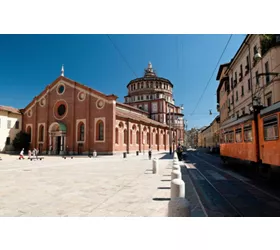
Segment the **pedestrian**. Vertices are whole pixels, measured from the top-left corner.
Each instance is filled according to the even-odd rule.
[[[34,157],[35,159],[36,157],[36,148],[34,148],[32,154]]]
[[[24,148],[23,148],[20,153],[19,160],[24,159]]]
[[[30,149],[29,151],[28,149],[28,159],[30,159],[32,154]]]
[[[151,160],[152,154],[152,150],[150,146],[149,149],[149,154],[148,152],[149,156],[149,160]]]
[[[36,150],[36,158],[38,161],[39,149],[38,148],[34,150]]]
[[[177,153],[179,161],[183,160],[182,159],[183,148],[182,147],[179,143],[177,149]]]

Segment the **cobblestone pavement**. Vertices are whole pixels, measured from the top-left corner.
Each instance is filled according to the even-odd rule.
[[[147,159],[147,154],[138,156],[132,155],[125,159],[120,156],[107,156],[96,158],[77,158],[64,160],[60,157],[47,157],[41,161],[18,160],[16,156],[9,156],[1,155],[3,160],[0,163],[0,216],[167,216],[167,211],[170,194],[170,168],[172,163],[170,154],[158,153],[153,156],[159,158],[159,174],[152,174],[152,161]]]

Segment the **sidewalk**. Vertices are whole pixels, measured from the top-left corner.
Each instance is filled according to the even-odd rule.
[[[1,199],[0,212],[0,216],[167,216],[167,212],[170,195],[170,176],[172,164],[172,155],[160,153],[154,153],[153,157],[159,157],[159,174],[152,174],[152,160],[148,160],[148,155],[141,155],[124,159],[119,156],[104,156],[97,158],[88,158],[62,159],[61,157],[53,160],[46,159],[42,161],[11,161],[7,164],[0,163],[0,193]]]

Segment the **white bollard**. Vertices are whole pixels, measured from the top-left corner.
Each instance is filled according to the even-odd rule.
[[[93,157],[97,157],[97,152],[95,151],[93,151]]]
[[[178,163],[179,162],[177,158],[176,160],[174,157],[173,162],[174,163]]]
[[[168,217],[190,217],[191,215],[190,208],[190,204],[187,199],[179,197],[171,200],[170,201],[168,205]]]
[[[172,169],[175,170],[181,170],[180,165],[179,163],[175,163],[174,165],[173,163]]]
[[[174,152],[174,154],[173,159],[177,159],[178,161],[178,157],[177,152]]]
[[[153,160],[153,174],[157,174],[158,172],[158,160],[159,159],[155,158]]]
[[[173,179],[171,182],[171,201],[173,198],[182,197],[180,198],[185,198],[185,184],[183,180],[179,179]]]
[[[174,169],[171,173],[171,181],[174,179],[182,179],[182,176],[180,170],[178,170]]]

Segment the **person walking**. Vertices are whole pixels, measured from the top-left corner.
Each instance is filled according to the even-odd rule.
[[[24,159],[24,148],[23,148],[20,153],[19,160]]]
[[[32,154],[30,149],[29,151],[28,149],[28,159],[30,159]]]
[[[179,161],[182,161],[182,157],[183,149],[181,145],[179,144],[178,143],[177,152],[177,153]]]
[[[151,160],[152,154],[152,150],[150,146],[149,149],[149,153],[148,151],[149,159],[150,160]]]

